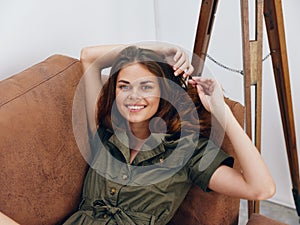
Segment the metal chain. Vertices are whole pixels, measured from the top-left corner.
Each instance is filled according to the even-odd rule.
[[[238,73],[242,75],[243,75],[243,70],[234,69],[227,66],[219,62],[212,57],[208,54],[206,54],[207,58],[208,58],[213,62],[219,66],[229,71]]]
[[[271,54],[276,52],[276,50],[271,50],[271,52],[265,56],[262,60],[263,63],[267,58],[271,56]]]
[[[242,70],[231,68],[219,62],[213,58],[213,57],[206,53],[206,57],[216,64],[224,69],[225,69],[232,72],[238,73],[242,75],[244,75],[244,71]],[[262,60],[263,63],[267,58],[269,58],[273,52],[275,52],[275,50],[272,51],[265,56]]]

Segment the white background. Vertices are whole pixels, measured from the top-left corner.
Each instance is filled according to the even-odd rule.
[[[192,52],[199,11],[201,1],[189,0],[166,0],[162,1],[154,0],[88,0],[84,1],[74,0],[53,0],[49,1],[39,0],[0,0],[0,81],[37,63],[54,54],[62,54],[78,58],[82,47],[99,44],[114,43],[132,43],[157,40],[177,44]],[[262,154],[271,170],[277,184],[277,193],[271,200],[278,203],[295,208],[291,192],[291,184],[285,147],[271,63],[271,59],[269,57],[263,64]],[[226,0],[219,3],[208,52],[214,58],[228,66],[238,69],[242,69],[242,56],[240,6],[239,1],[233,0]],[[285,0],[283,4],[292,96],[297,139],[298,155],[300,150],[300,98],[299,88],[300,78],[299,73],[300,69],[299,36],[300,2],[296,0]],[[206,69],[221,81],[227,96],[243,104],[243,77],[236,73],[228,72],[207,59]],[[265,31],[263,55],[267,55],[269,51]]]

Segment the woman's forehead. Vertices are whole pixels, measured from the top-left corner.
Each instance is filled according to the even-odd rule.
[[[155,74],[148,70],[146,66],[136,63],[137,64],[132,64],[121,69],[119,73],[117,78],[117,82],[120,81],[126,81],[130,83],[139,82],[157,82],[157,77]]]

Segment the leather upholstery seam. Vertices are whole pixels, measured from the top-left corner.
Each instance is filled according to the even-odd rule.
[[[41,81],[26,89],[22,92],[11,98],[5,101],[1,104],[0,103],[0,108],[5,105],[14,100],[25,94],[42,84],[55,77],[68,69],[73,65],[77,63],[79,63],[79,61],[77,60],[75,60],[72,62],[63,69],[59,71],[47,78]]]

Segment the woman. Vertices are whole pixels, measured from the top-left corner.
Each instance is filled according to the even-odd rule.
[[[225,103],[220,86],[215,80],[195,76],[186,82],[186,78],[192,74],[193,69],[185,52],[178,48],[168,45],[129,46],[119,45],[107,45],[82,49],[81,60],[86,73],[85,78],[87,94],[86,102],[90,132],[95,138],[91,145],[94,154],[85,181],[82,199],[79,210],[68,219],[64,224],[167,224],[184,198],[193,182],[205,191],[214,191],[239,198],[260,200],[270,198],[275,193],[275,184],[266,166],[257,150],[238,123],[229,108]],[[242,169],[241,173],[231,168],[234,160],[224,152],[208,138],[205,131],[209,128],[207,124],[209,112],[222,125],[232,144]],[[109,79],[103,86],[98,72],[111,66]],[[97,107],[95,119],[95,104]]]

